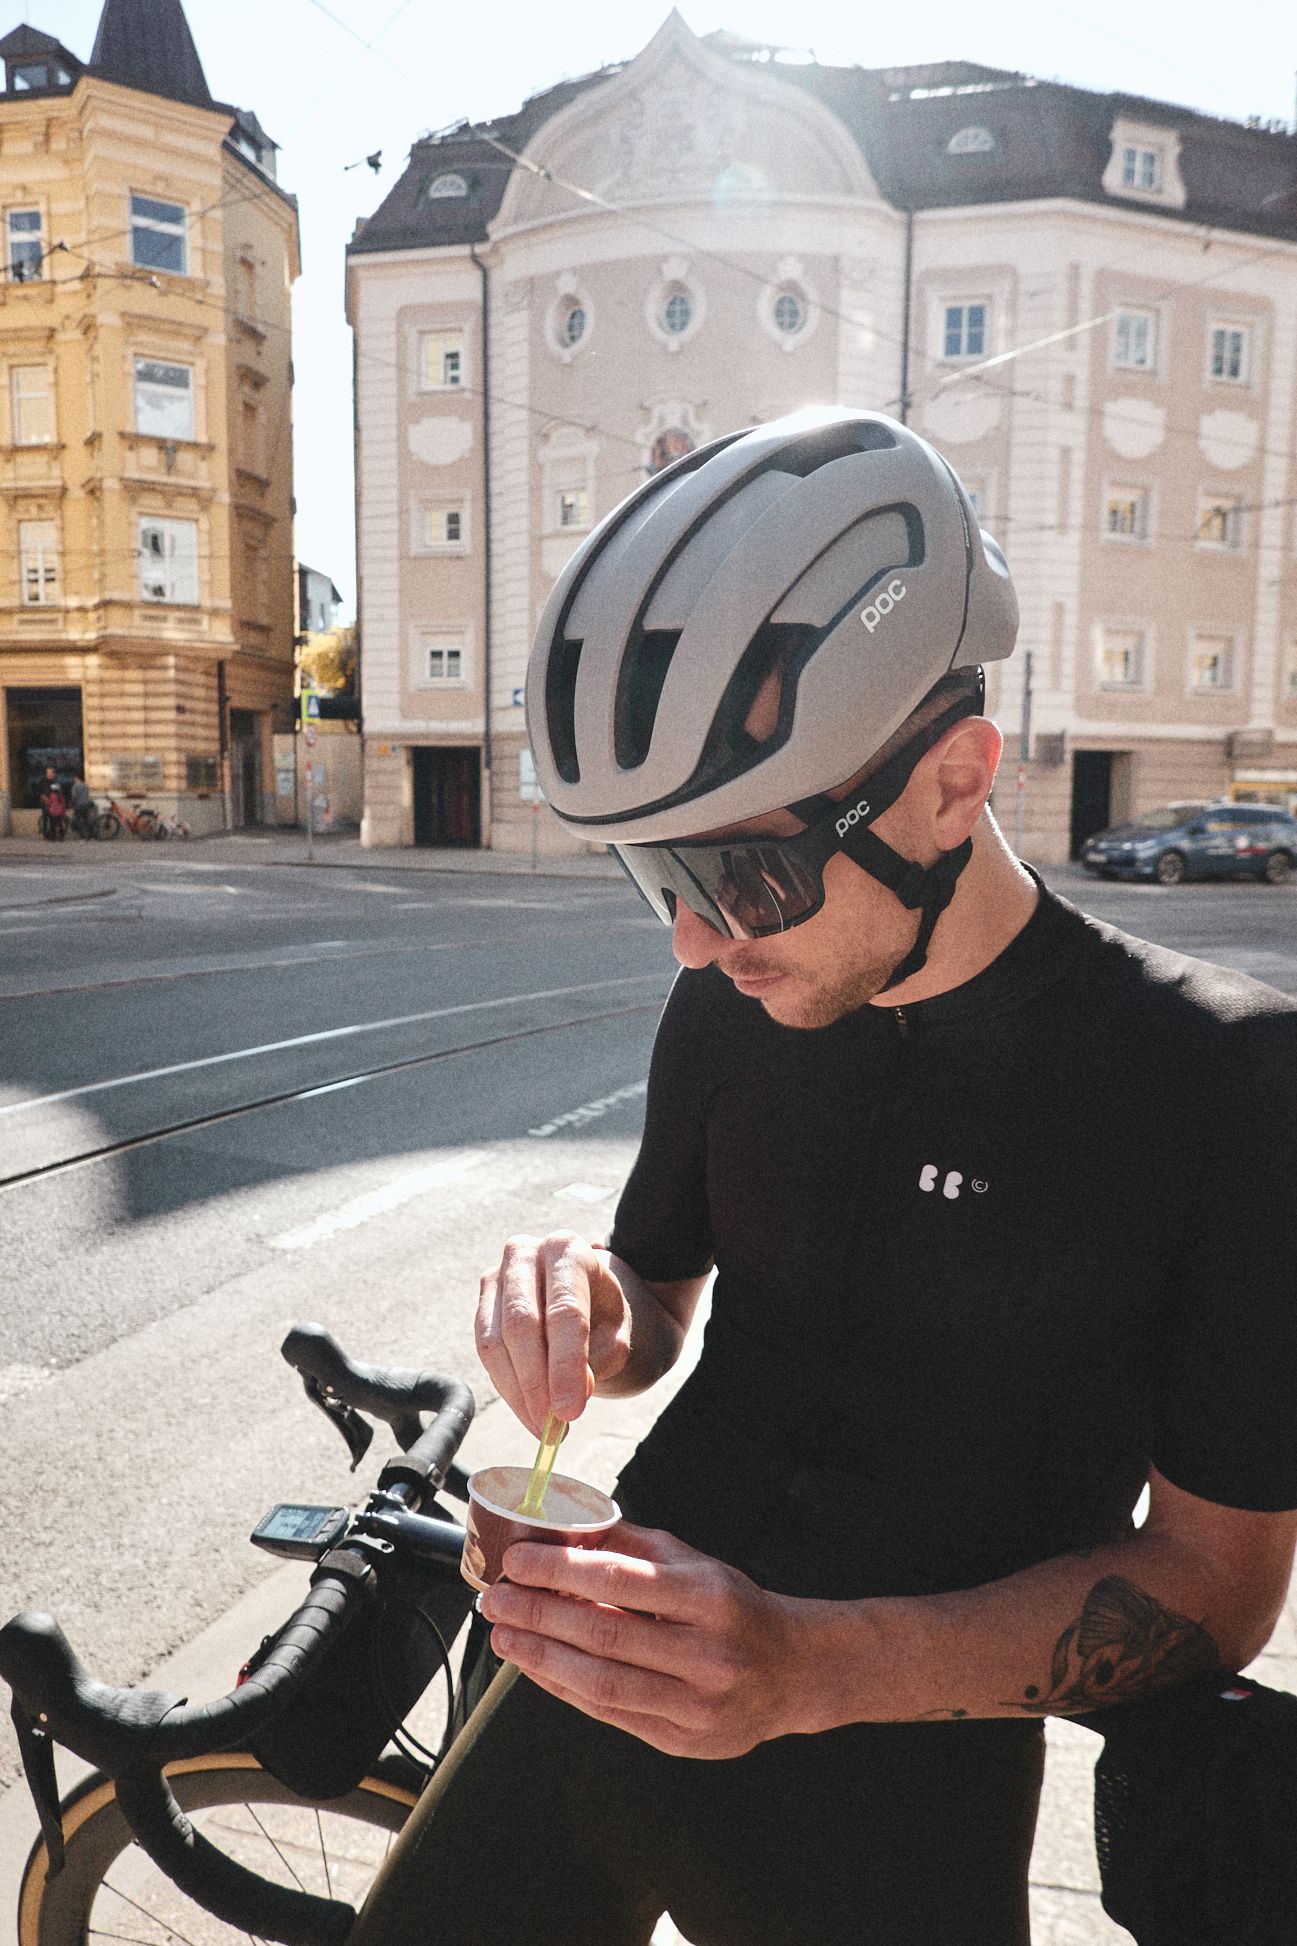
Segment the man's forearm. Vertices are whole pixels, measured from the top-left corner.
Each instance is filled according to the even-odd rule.
[[[976,1589],[943,1595],[837,1604],[808,1602],[804,1643],[809,1674],[806,1731],[858,1720],[913,1720],[1085,1713],[1214,1668],[1238,1668],[1262,1648],[1276,1617],[1216,1564],[1178,1540],[1139,1533],[1120,1542],[1056,1559]]]

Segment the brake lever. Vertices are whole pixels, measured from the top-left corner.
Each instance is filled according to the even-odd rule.
[[[321,1409],[341,1434],[351,1455],[351,1470],[355,1472],[373,1440],[373,1427],[359,1412],[325,1389],[319,1380],[309,1374],[302,1374],[302,1380],[307,1397]]]
[[[65,1856],[53,1740],[48,1731],[15,1699],[11,1712],[16,1731],[29,1791],[37,1811],[47,1850],[47,1879],[57,1876],[63,1868]]]

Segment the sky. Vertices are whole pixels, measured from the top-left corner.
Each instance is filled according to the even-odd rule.
[[[299,199],[304,270],[294,293],[296,540],[298,558],[333,576],[348,620],[355,606],[350,335],[343,312],[344,252],[356,219],[371,213],[395,184],[417,136],[458,122],[503,116],[557,80],[630,58],[649,41],[669,11],[668,0],[500,0],[455,6],[444,0],[183,0],[213,96],[254,111],[280,148],[279,181]],[[884,8],[832,0],[682,0],[680,12],[699,36],[719,27],[829,63],[873,67],[963,58],[1091,88],[1141,94],[1240,120],[1252,115],[1294,126],[1297,36],[1288,0],[1234,0],[1227,9],[1156,0],[1125,10],[1020,0],[933,0]],[[0,32],[27,20],[88,60],[102,0],[0,0]],[[378,150],[383,164],[376,174],[364,159]]]

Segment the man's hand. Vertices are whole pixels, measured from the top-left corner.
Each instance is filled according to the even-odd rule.
[[[591,1716],[630,1733],[668,1754],[715,1759],[742,1755],[762,1741],[803,1728],[793,1715],[801,1687],[799,1656],[807,1635],[797,1610],[818,1607],[768,1593],[737,1571],[662,1532],[622,1523],[614,1532],[615,1553],[517,1542],[504,1557],[508,1579],[481,1596],[482,1614],[493,1624],[494,1651],[553,1694]]]
[[[518,1235],[506,1242],[500,1267],[482,1274],[476,1324],[477,1351],[493,1384],[517,1416],[540,1438],[548,1410],[567,1422],[579,1417],[596,1386],[618,1376],[630,1356],[632,1313],[624,1288],[610,1266],[609,1254],[575,1233],[558,1233],[542,1239]]]

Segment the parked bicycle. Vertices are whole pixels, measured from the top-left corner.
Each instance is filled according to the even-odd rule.
[[[117,800],[110,798],[106,808],[98,814],[96,836],[101,839],[114,839],[124,827],[140,839],[156,839],[162,835],[159,829],[160,817],[156,810],[144,805],[125,810]]]
[[[232,1694],[193,1707],[173,1695],[112,1688],[88,1677],[52,1616],[24,1612],[0,1630],[0,1675],[10,1684],[24,1767],[43,1827],[21,1881],[17,1946],[82,1946],[89,1938],[129,1938],[146,1946],[227,1939],[226,1927],[286,1946],[343,1946],[371,1875],[399,1870],[392,1841],[462,1726],[467,1705],[451,1674],[450,1651],[474,1599],[458,1570],[464,1530],[436,1501],[441,1488],[464,1501],[468,1481],[453,1459],[475,1411],[468,1386],[436,1373],[388,1370],[354,1363],[319,1326],[291,1329],[281,1349],[311,1398],[340,1430],[357,1466],[373,1436],[365,1413],[388,1423],[403,1451],[384,1466],[363,1510],[279,1504],[260,1523],[251,1538],[272,1553],[316,1563],[306,1601],[251,1656]],[[440,1669],[447,1689],[446,1731],[436,1752],[416,1744],[400,1726]],[[54,1744],[59,1742],[99,1768],[59,1802]],[[506,1668],[494,1680],[502,1694],[517,1672]]]

